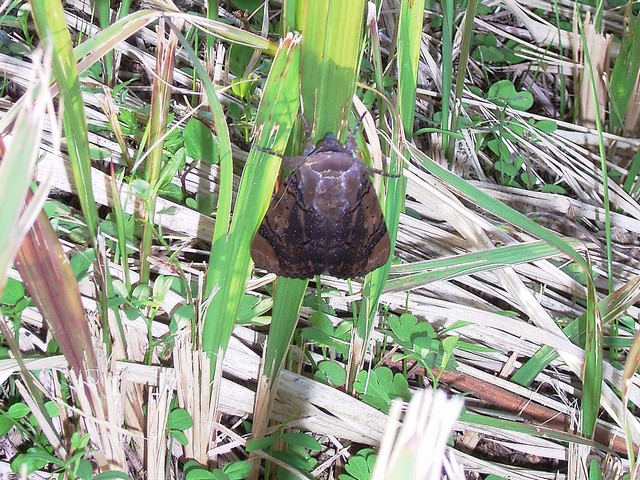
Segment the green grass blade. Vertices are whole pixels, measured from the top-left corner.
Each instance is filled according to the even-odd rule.
[[[218,0],[207,0],[207,7],[206,12],[208,20],[217,21],[218,17],[218,10],[219,4]],[[214,43],[215,37],[211,36],[207,36],[207,63],[213,62],[214,58]]]
[[[172,27],[183,47],[192,59],[195,70],[204,87],[216,128],[217,137],[219,145],[220,183],[218,202],[216,213],[216,221],[212,243],[212,248],[222,239],[228,235],[233,190],[233,160],[229,132],[224,111],[217,96],[215,89],[204,66],[203,66],[194,50],[177,28]]]
[[[633,437],[628,417],[633,414],[628,409],[629,398],[628,395],[628,383],[631,382],[637,371],[640,366],[640,332],[634,336],[633,342],[624,365],[621,389],[623,402],[625,409],[625,435],[628,455],[630,463],[630,471],[635,471],[636,458],[635,451],[635,445],[633,441]]]
[[[211,301],[206,313],[203,335],[203,348],[211,355],[213,366],[226,347],[234,325],[239,301],[244,292],[251,265],[250,244],[267,209],[279,169],[280,158],[252,149],[240,182],[235,209],[242,214],[233,217],[228,235],[218,237],[212,247],[209,270],[205,290]],[[273,62],[256,119],[255,145],[278,152],[283,152],[299,108],[299,37],[289,36],[283,42]]]
[[[425,169],[458,192],[463,196],[474,203],[511,224],[522,229],[554,246],[560,251],[567,255],[580,266],[589,275],[590,269],[583,257],[564,240],[522,214],[450,172],[431,160],[422,152],[412,146],[408,145],[411,156],[421,163]]]
[[[640,186],[639,180],[640,178],[640,148],[635,154],[632,162],[628,170],[624,183],[623,187],[626,192],[633,196],[636,196]]]
[[[349,363],[347,384],[350,389],[364,360],[365,348],[371,333],[378,308],[379,300],[387,281],[390,266],[393,259],[398,229],[400,214],[404,207],[406,184],[402,175],[402,163],[398,159],[397,150],[392,148],[390,167],[390,173],[399,177],[392,177],[387,180],[386,195],[381,199],[385,218],[391,242],[391,255],[386,264],[367,275],[364,282],[361,308],[355,318],[352,341],[353,349]],[[400,125],[395,125],[395,131],[393,136],[394,142],[398,142]]]
[[[395,247],[400,215],[404,208],[406,186],[402,173],[403,165],[397,154],[396,148],[391,148],[390,173],[399,177],[388,177],[386,184],[386,194],[381,198],[386,222],[391,242],[391,256],[384,266],[366,276],[363,288],[362,305],[354,323],[353,351],[348,370],[348,389],[354,383],[358,370],[364,361],[365,347],[372,330],[380,296],[385,286]],[[393,143],[398,146],[400,137],[399,131],[400,125],[404,127],[406,135],[412,135],[415,110],[418,62],[424,12],[424,1],[402,1],[398,29],[398,99],[397,110],[402,124],[394,126]]]
[[[441,123],[440,127],[443,132],[450,130],[450,121],[452,115],[451,106],[451,94],[453,82],[453,28],[456,8],[456,3],[452,0],[443,0],[441,3],[442,15],[442,82]],[[454,154],[451,146],[452,140],[446,133],[443,133],[442,146],[443,144],[443,151],[450,155]],[[460,69],[464,71],[464,67]]]
[[[403,123],[405,137],[411,140],[413,132],[413,123],[415,112],[418,64],[420,49],[422,42],[422,30],[424,14],[424,0],[404,0],[401,4],[398,26],[397,44],[398,52],[398,89],[397,110]]]
[[[327,132],[337,134],[346,130],[358,70],[363,24],[364,0],[338,0],[320,1],[306,0],[301,2],[303,8],[298,11],[297,24],[299,31],[303,32],[301,62],[301,86],[303,101],[303,112],[312,130],[312,140],[317,141],[322,139]]]
[[[278,44],[271,41],[256,34],[240,28],[234,27],[226,23],[209,19],[201,16],[196,16],[184,13],[177,9],[164,12],[164,14],[176,20],[181,19],[185,20],[203,30],[208,34],[225,41],[234,44],[244,45],[268,54],[275,54],[278,49]],[[150,5],[157,2],[154,0],[149,0]],[[163,3],[162,8],[166,8],[167,4]]]
[[[618,290],[609,295],[600,301],[598,307],[602,317],[602,324],[606,325],[621,315],[629,308],[635,304],[640,298],[640,277],[636,277],[634,280],[625,284]],[[511,378],[513,382],[523,386],[529,386],[535,379],[558,355],[556,351],[549,347],[545,346],[539,350],[526,362],[519,368]],[[583,326],[585,323],[584,315],[570,322],[563,330],[564,334],[570,339],[577,343],[578,338],[584,336],[586,331]]]
[[[63,106],[63,123],[74,181],[78,194],[92,244],[96,246],[96,241],[99,219],[91,181],[91,163],[88,139],[88,128],[80,86],[78,73],[70,36],[61,2],[57,0],[30,0],[32,13],[39,36],[44,45],[49,45],[54,52],[52,65],[55,78],[58,84]]]
[[[546,428],[536,425],[531,425],[525,422],[519,421],[513,421],[499,418],[495,418],[484,415],[468,412],[463,412],[460,416],[460,421],[476,425],[483,425],[498,429],[516,432],[523,434],[544,438],[546,437],[557,441],[575,443],[597,447],[597,443],[574,434],[563,432],[550,428]]]
[[[610,119],[612,132],[618,132],[624,131],[624,123],[626,116],[632,112],[633,108],[633,103],[629,101],[634,91],[635,83],[632,79],[637,79],[640,68],[640,13],[634,19],[633,15],[628,16],[630,21],[626,34],[623,38],[619,54],[616,58],[611,72],[611,76],[609,92],[610,97],[611,113]]]
[[[308,280],[295,279],[282,277],[278,277],[275,285],[274,302],[272,312],[272,321],[264,361],[264,374],[271,386],[277,380],[277,376],[284,363],[285,357],[295,329],[301,304],[308,284]]]
[[[128,253],[128,244],[126,236],[126,222],[125,213],[120,198],[120,192],[116,180],[116,176],[112,163],[111,167],[110,184],[110,188],[113,201],[113,212],[114,214],[118,241],[117,246],[118,251],[123,273],[123,278],[128,290],[131,290],[131,283],[129,270]]]
[[[95,12],[100,24],[100,28],[104,30],[106,28],[111,24],[111,17],[110,0],[95,0],[94,5]],[[113,86],[114,76],[114,56],[113,51],[109,51],[104,57],[104,80],[109,86]]]
[[[387,280],[384,290],[385,294],[392,291],[405,291],[436,281],[440,281],[504,267],[537,261],[558,255],[558,249],[545,242],[532,242],[525,244],[511,245],[483,251],[475,252],[400,266],[393,273],[400,271],[407,274]],[[567,239],[568,243],[578,249],[582,245],[580,241],[572,239]]]
[[[585,354],[582,376],[583,387],[581,408],[582,412],[582,420],[581,433],[588,438],[593,438],[599,413],[603,378],[602,324],[594,292],[588,288],[587,293],[586,331]]]
[[[474,21],[478,4],[478,0],[470,0],[466,9],[462,31],[463,32],[459,58],[458,63],[459,67],[457,73],[455,85],[455,106],[451,114],[451,120],[450,125],[444,121],[444,113],[449,110],[449,103],[445,104],[445,95],[448,103],[450,97],[446,94],[451,90],[451,80],[448,78],[454,74],[448,69],[453,67],[447,64],[447,70],[443,67],[443,120],[441,126],[443,130],[443,149],[446,153],[448,161],[452,163],[455,150],[455,138],[453,135],[458,132],[459,112],[458,107],[464,91],[465,79],[467,72],[466,66],[469,58],[473,34]],[[443,47],[443,57],[448,58],[445,53]],[[449,85],[445,90],[445,83]],[[449,46],[446,50],[450,50]]]
[[[602,374],[603,351],[602,342],[602,327],[596,301],[597,295],[594,288],[588,288],[587,297],[585,359],[583,366],[583,393],[581,406],[582,414],[582,434],[589,438],[593,436],[599,410],[603,379]],[[594,100],[595,113],[594,117],[598,136],[598,142],[601,165],[603,189],[603,204],[605,215],[604,221],[607,261],[607,273],[609,293],[614,291],[614,279],[612,253],[611,224],[608,178],[607,156],[605,150],[594,71],[590,58],[588,44],[586,40],[582,22],[579,18],[578,25],[582,43],[583,51],[588,68],[586,74]]]
[[[114,49],[116,45],[154,21],[160,16],[159,12],[151,10],[140,10],[124,17],[115,23],[102,30],[96,35],[87,39],[74,49],[74,55],[78,64],[78,69],[81,73]]]
[[[368,8],[367,21],[371,46],[371,54],[374,70],[375,88],[379,94],[386,98],[388,94],[384,84],[384,66],[383,66],[379,27],[377,17],[377,11],[375,5],[369,1]],[[381,100],[378,104],[378,114],[379,118],[385,118],[388,107],[387,102]],[[386,122],[380,122],[379,126],[385,133],[389,133]]]

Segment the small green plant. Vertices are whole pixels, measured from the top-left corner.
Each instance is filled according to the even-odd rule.
[[[15,403],[5,411],[0,412],[0,436],[5,436],[13,427],[17,428],[25,439],[29,439],[32,444],[25,452],[17,455],[10,463],[11,468],[14,473],[22,475],[30,475],[51,465],[52,477],[59,480],[66,479],[75,480],[104,479],[130,479],[123,472],[109,472],[109,477],[104,474],[93,477],[93,466],[87,457],[92,453],[89,447],[90,435],[74,432],[71,437],[72,454],[67,459],[63,460],[54,455],[51,447],[44,436],[40,432],[39,426],[29,407],[22,403]],[[59,415],[56,405],[52,402],[47,402],[45,406],[46,410],[45,414],[54,417]]]
[[[144,128],[140,121],[139,117],[140,117],[139,113],[134,110],[127,108],[120,108],[118,112],[118,119],[121,124],[122,133],[127,136],[132,138],[139,142],[143,138],[144,132]]]
[[[116,219],[116,215],[112,212],[107,215],[105,220],[100,222],[100,227],[101,231],[105,236],[105,242],[108,247],[117,250],[118,245],[117,244],[118,232]],[[134,241],[139,237],[140,229],[138,224],[134,215],[123,214],[123,223],[127,252],[134,253]]]
[[[148,328],[149,349],[146,354],[146,362],[151,362],[151,355],[154,350],[163,340],[154,339],[152,335],[152,325],[165,297],[171,288],[176,279],[175,277],[159,275],[155,280],[152,288],[147,284],[138,284],[130,290],[125,283],[118,279],[113,280],[112,285],[115,296],[109,299],[109,304],[110,308],[122,308],[127,318],[131,320],[141,319],[145,322]]]
[[[26,308],[33,305],[33,303],[27,295],[26,291],[22,282],[12,278],[8,278],[4,289],[0,298],[0,313],[7,318],[14,320],[19,321],[22,313]]]
[[[245,141],[249,142],[249,138],[257,110],[252,103],[255,91],[258,85],[257,79],[250,77],[248,78],[237,78],[231,81],[231,87],[232,91],[240,101],[240,103],[230,103],[228,111],[229,115],[233,120],[235,125],[243,134]]]
[[[7,8],[6,13],[0,20],[0,25],[17,23],[24,37],[24,41],[26,44],[28,49],[32,50],[35,48],[33,31],[31,24],[30,10],[27,3],[20,0],[14,0],[11,5]],[[17,53],[25,55],[28,53],[22,45],[8,48],[13,55]],[[15,9],[15,11],[10,14],[8,13]]]
[[[236,323],[243,325],[264,325],[268,322],[269,317],[263,315],[270,310],[272,306],[272,299],[264,299],[251,295],[245,294],[241,299],[238,310]]]
[[[19,402],[11,405],[8,409],[0,411],[0,436],[4,436],[15,426],[25,436],[29,436],[34,431],[37,426],[37,422],[32,425],[31,421],[35,422],[35,420],[29,417],[30,409],[26,404]]]
[[[360,371],[354,384],[354,390],[359,394],[362,401],[385,413],[388,413],[391,405],[391,401],[397,398],[408,400],[410,396],[408,381],[403,374],[399,372],[394,374],[391,369],[385,366],[381,366],[369,371],[364,370]]]
[[[472,39],[472,42],[475,47],[472,53],[473,58],[482,64],[506,64],[511,65],[521,63],[524,59],[514,51],[518,44],[512,40],[508,40],[503,44],[498,44],[498,40],[494,34],[475,34]]]
[[[459,341],[459,336],[452,336],[441,338],[429,322],[419,321],[413,314],[405,313],[399,317],[391,315],[389,319],[389,334],[399,346],[403,349],[402,353],[394,355],[394,361],[409,359],[416,362],[423,367],[430,377],[435,388],[443,370],[453,370],[456,366],[453,352]],[[434,368],[440,369],[437,374],[432,373]],[[457,328],[464,324],[460,324],[451,328]]]
[[[318,363],[317,367],[318,367],[314,375],[314,379],[321,382],[334,387],[337,388],[341,387],[346,384],[347,378],[347,373],[345,368],[340,364],[336,362],[327,360]]]
[[[184,140],[184,149],[179,150],[174,157],[177,161],[167,163],[167,165],[174,164],[171,168],[177,170],[185,168],[186,162],[185,155],[194,161],[188,165],[189,170],[200,163],[207,165],[219,164],[219,147],[217,139],[212,133],[209,127],[198,119],[192,118],[188,120],[182,133]],[[186,205],[204,215],[210,215],[214,213],[218,202],[217,194],[197,192],[194,197],[187,197],[185,201]],[[169,183],[165,183],[162,193],[166,195],[171,187],[175,190],[176,186],[170,183],[171,176],[168,176]],[[181,201],[180,197],[175,200]]]
[[[486,95],[487,99],[498,106],[499,123],[491,127],[490,133],[483,141],[484,146],[490,150],[495,159],[493,167],[499,174],[500,184],[508,186],[521,186],[520,182],[532,188],[534,181],[530,166],[522,155],[517,154],[513,147],[519,140],[515,132],[510,129],[506,117],[506,109],[511,108],[522,111],[528,111],[532,106],[534,101],[531,93],[525,90],[518,91],[513,83],[509,80],[500,80],[491,85]]]
[[[352,323],[344,320],[335,327],[327,314],[321,311],[316,311],[310,316],[309,321],[311,326],[302,329],[301,334],[303,340],[314,343],[318,346],[322,348],[324,356],[333,358],[337,354],[344,356],[348,354],[351,335]]]
[[[211,471],[203,469],[196,461],[190,461],[185,464],[184,470],[186,474],[185,479],[188,480],[240,480],[245,478],[249,475],[251,468],[250,462],[246,461],[238,461],[230,463],[221,468],[217,468]]]
[[[310,453],[319,451],[323,448],[316,439],[305,433],[296,433],[290,432],[284,433],[280,433],[249,441],[247,445],[247,452],[259,450],[263,450],[282,462],[294,468],[303,472],[310,472],[317,466],[318,462]],[[293,480],[299,478],[288,470],[282,467],[278,467],[277,472],[277,478],[287,480]],[[269,477],[269,471],[271,466],[267,463],[265,475],[265,479]],[[286,444],[286,448],[280,448],[281,443]]]
[[[170,411],[167,428],[168,428],[170,437],[174,438],[182,445],[187,445],[188,441],[184,431],[192,427],[193,425],[193,420],[187,410],[180,408],[175,408]]]
[[[373,449],[365,448],[357,452],[357,454],[351,457],[345,466],[345,470],[347,473],[338,475],[339,480],[370,480],[377,458],[377,454]]]
[[[201,121],[195,118],[190,118],[187,122],[182,133],[184,140],[184,144],[186,155],[197,162],[203,162],[209,165],[219,164],[219,148],[217,139],[212,133],[209,127]]]
[[[43,208],[50,220],[51,224],[55,230],[67,236],[71,240],[77,243],[84,244],[88,241],[88,232],[85,221],[83,217],[72,212],[71,208],[61,202],[50,200],[45,203]]]

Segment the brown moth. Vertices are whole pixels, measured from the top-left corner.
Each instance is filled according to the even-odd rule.
[[[285,167],[294,170],[284,185],[273,198],[251,246],[251,254],[256,266],[281,276],[296,278],[311,278],[319,274],[327,274],[339,278],[349,278],[361,276],[385,264],[390,254],[390,240],[383,214],[369,175],[376,172],[365,165],[356,153],[358,144],[352,134],[343,146],[332,134],[328,134],[315,147],[307,148],[304,156],[294,157],[285,162]]]

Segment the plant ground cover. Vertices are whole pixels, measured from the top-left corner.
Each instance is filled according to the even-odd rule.
[[[640,10],[637,3],[518,2],[363,0],[139,2],[16,0],[0,4],[0,67],[3,77],[0,105],[0,329],[1,339],[0,471],[24,478],[144,478],[148,479],[337,478],[344,480],[424,478],[638,478],[640,387],[637,301],[640,287],[640,115]],[[282,157],[301,154],[306,138],[315,143],[329,131],[343,140],[354,131],[365,162],[387,173],[373,175],[394,250],[389,263],[363,278],[345,280],[324,276],[308,280],[283,278],[252,268],[249,248],[278,181]]]

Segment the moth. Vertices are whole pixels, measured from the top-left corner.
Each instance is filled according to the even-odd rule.
[[[319,143],[307,147],[303,156],[293,157],[285,162],[285,167],[294,170],[283,186],[274,196],[251,245],[251,255],[256,266],[281,276],[293,278],[311,278],[319,274],[326,274],[339,278],[350,278],[362,276],[386,263],[390,254],[390,240],[382,210],[374,188],[369,177],[372,173],[381,173],[366,166],[357,153],[357,142],[352,134],[343,146],[332,133],[328,133]]]

